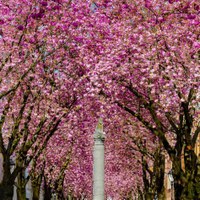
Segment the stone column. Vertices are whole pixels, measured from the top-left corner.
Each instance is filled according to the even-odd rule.
[[[94,140],[93,159],[93,200],[104,200],[104,144],[105,136],[103,130],[103,124],[102,119],[99,119],[94,135]]]

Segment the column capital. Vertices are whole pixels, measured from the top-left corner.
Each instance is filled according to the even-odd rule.
[[[103,121],[101,117],[98,121],[98,123],[95,130],[94,136],[94,140],[99,140],[104,141],[105,139],[105,135],[103,131]]]

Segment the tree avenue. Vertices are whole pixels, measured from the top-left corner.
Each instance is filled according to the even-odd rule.
[[[10,200],[13,196],[13,186],[17,184],[17,195],[19,200],[26,199],[25,188],[27,181],[31,179],[33,190],[33,199],[39,199],[39,188],[43,187],[45,199],[50,199],[52,193],[57,194],[59,199],[79,199],[83,198],[92,199],[92,151],[93,139],[92,135],[98,118],[102,117],[105,123],[106,141],[106,173],[105,177],[106,196],[115,199],[152,199],[156,196],[160,199],[164,199],[164,157],[167,153],[172,163],[172,174],[174,179],[175,195],[176,200],[200,199],[200,166],[199,155],[195,154],[194,149],[200,130],[200,34],[200,5],[198,1],[182,0],[167,1],[151,0],[98,0],[94,1],[82,0],[53,0],[49,1],[37,0],[9,0],[0,2],[0,151],[2,172],[0,178],[0,200]],[[29,177],[24,177],[24,171],[29,168]],[[15,165],[11,167],[11,158]]]

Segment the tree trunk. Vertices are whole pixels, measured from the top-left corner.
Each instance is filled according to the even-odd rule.
[[[7,184],[2,182],[0,185],[0,200],[12,200],[13,196],[13,188],[14,188],[12,184]]]
[[[153,169],[152,171],[150,170],[146,160],[144,156],[142,158],[143,179],[144,187],[144,192],[145,200],[152,200],[156,198],[157,196],[158,200],[165,200],[165,194],[164,181],[165,163],[165,156],[161,153],[161,149],[159,147],[155,152],[154,154]]]
[[[172,162],[173,167],[172,169],[174,181],[175,199],[176,200],[193,200],[200,199],[200,164],[194,152],[195,151],[185,151],[184,154],[185,169],[183,170],[181,167],[181,159],[176,159],[178,158],[173,159],[173,164]]]
[[[26,191],[25,187],[21,186],[18,186],[20,187],[17,187],[17,200],[26,200]]]
[[[17,199],[20,200],[26,200],[26,182],[24,174],[24,170],[21,171],[23,172],[20,172],[17,178]]]
[[[137,200],[146,200],[144,198],[144,194],[138,186],[138,191]]]
[[[154,194],[150,192],[149,192],[145,194],[145,200],[153,200],[154,198]]]
[[[51,199],[51,188],[47,182],[45,176],[44,177],[44,200],[48,200]]]
[[[162,191],[159,192],[161,193],[158,193],[158,200],[166,200],[165,189],[163,186]]]
[[[35,176],[34,179],[31,180],[33,192],[33,199],[31,200],[39,200],[40,195],[40,191],[42,180],[42,175],[37,175],[39,176]]]
[[[174,184],[175,196],[175,200],[193,200],[200,199],[200,179],[199,177],[193,178],[188,178],[188,179],[184,177],[185,178],[178,178],[175,175],[174,180]],[[186,179],[185,180],[184,184],[183,181],[181,182],[182,179]]]
[[[11,178],[11,177],[10,160],[8,156],[5,156],[3,162],[3,178],[1,182],[0,183],[0,200],[12,200],[14,192],[13,189],[14,191],[14,182]]]
[[[155,189],[155,193],[153,194],[156,194],[158,199],[159,200],[164,200],[166,199],[165,196],[164,178],[165,168],[165,156],[162,154],[160,148],[156,153],[155,157],[154,166],[154,171],[155,181],[154,185]]]
[[[40,195],[40,191],[41,181],[38,179],[41,179],[37,177],[36,179],[32,180],[33,195],[33,200],[39,200]]]
[[[38,200],[40,195],[40,186],[36,185],[38,186],[35,185],[33,188],[33,200]]]
[[[175,180],[174,182],[175,196],[175,200],[193,200],[200,199],[200,192],[199,194],[200,188],[200,182],[198,182],[195,180],[189,180],[183,185],[181,185],[179,180]]]

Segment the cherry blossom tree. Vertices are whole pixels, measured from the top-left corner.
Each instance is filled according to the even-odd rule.
[[[45,148],[49,140],[59,127],[67,123],[69,111],[75,109],[77,101],[83,97],[86,79],[83,76],[85,72],[81,61],[78,35],[84,31],[83,29],[79,30],[74,22],[73,18],[78,19],[87,12],[83,2],[81,5],[72,3],[69,1],[53,1],[49,2],[43,1],[11,1],[0,2],[1,10],[1,36],[0,40],[1,46],[1,67],[0,82],[1,86],[0,93],[1,106],[0,137],[0,152],[3,158],[3,177],[0,184],[0,189],[1,199],[12,199],[14,181],[19,173],[27,167],[33,159],[37,159]],[[13,172],[10,171],[10,160],[13,156],[15,160],[15,167]],[[82,11],[77,9],[82,6]]]
[[[142,123],[150,133],[156,135],[171,158],[172,164],[172,171],[175,183],[175,199],[198,199],[200,194],[198,190],[199,186],[199,163],[198,158],[194,151],[194,147],[200,131],[199,118],[199,92],[200,86],[199,76],[200,72],[199,61],[199,51],[200,47],[199,34],[199,1],[149,1],[144,1],[109,1],[99,2],[99,12],[104,13],[104,17],[109,21],[110,32],[112,36],[111,42],[105,43],[106,55],[101,57],[96,65],[96,70],[92,77],[93,81],[98,85],[100,94],[119,106],[123,110],[128,113]],[[184,155],[184,168],[181,163],[181,156]]]

